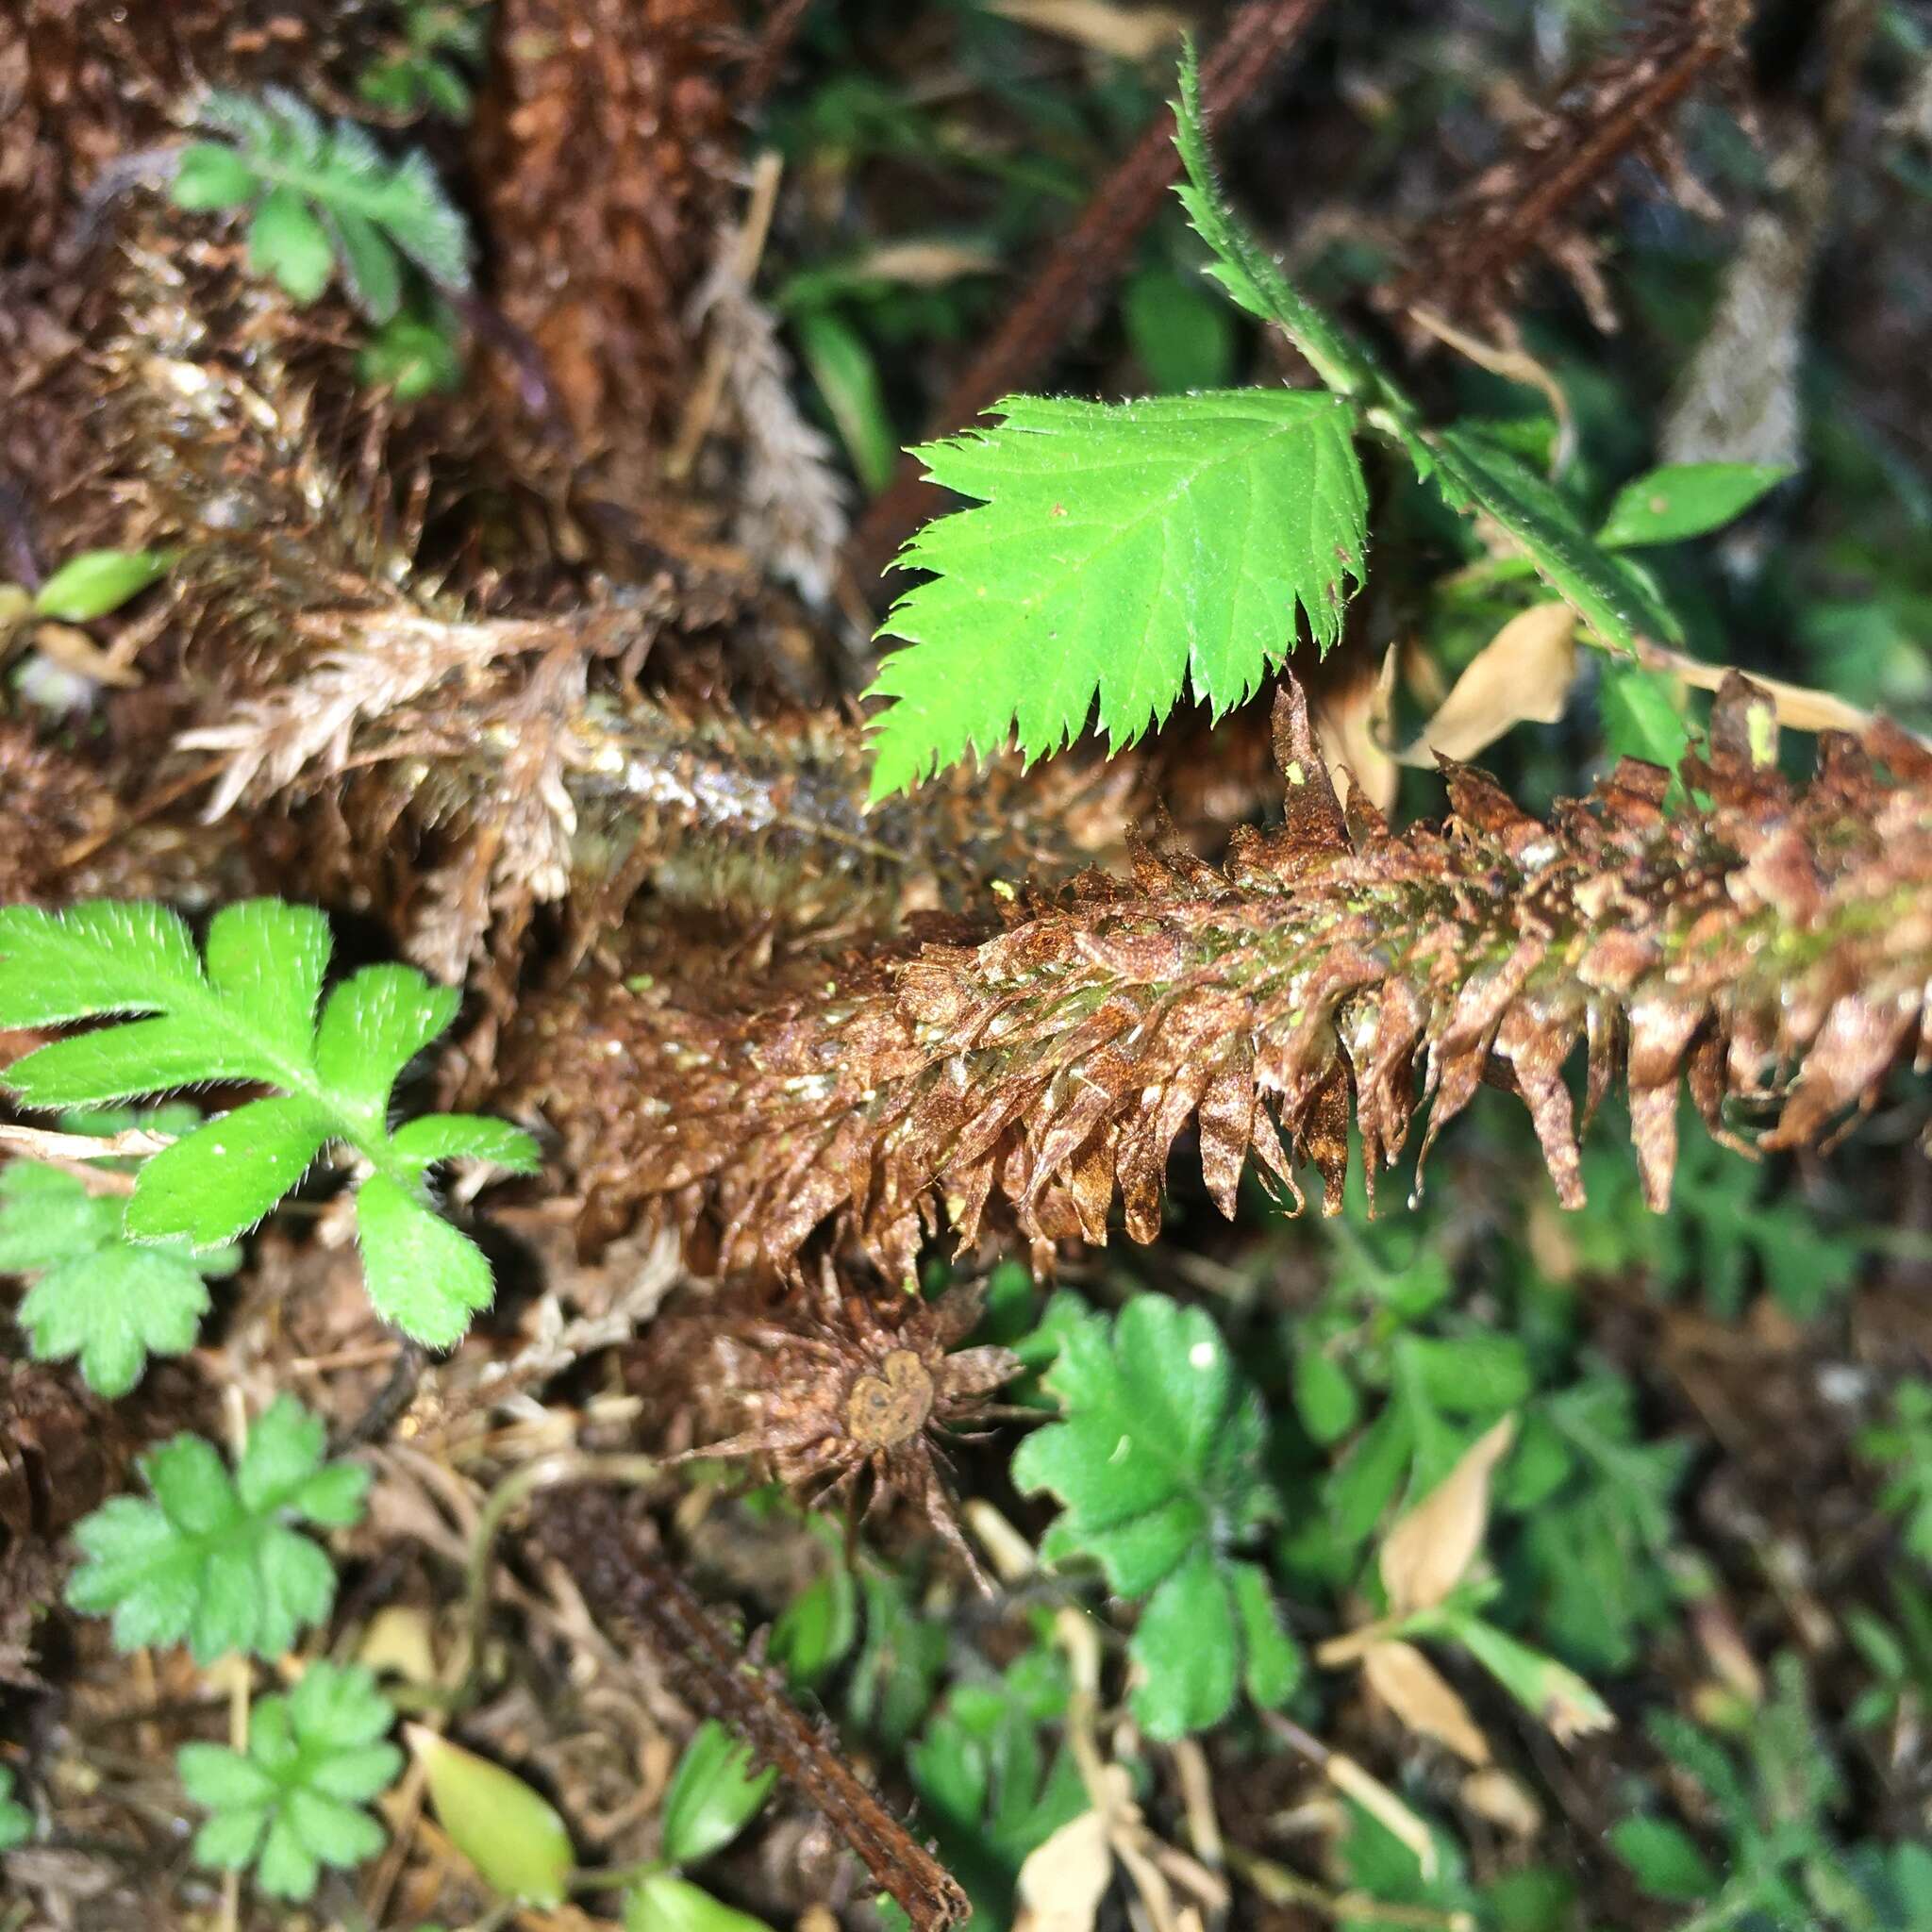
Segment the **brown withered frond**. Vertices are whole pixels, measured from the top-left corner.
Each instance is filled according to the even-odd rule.
[[[480,100],[475,144],[475,173],[493,259],[493,296],[509,321],[537,342],[575,434],[625,502],[651,495],[670,424],[694,373],[685,309],[729,200],[724,163],[737,145],[726,91],[718,83],[718,53],[739,25],[730,0],[502,0],[493,10],[492,68]]]
[[[1507,316],[1528,273],[1540,263],[1555,267],[1574,284],[1598,326],[1612,332],[1617,319],[1598,268],[1599,252],[1587,223],[1615,192],[1616,171],[1627,159],[1647,161],[1692,206],[1705,199],[1689,177],[1674,136],[1674,117],[1690,94],[1736,62],[1751,0],[1658,0],[1643,31],[1567,82],[1551,104],[1515,133],[1508,153],[1482,172],[1430,225],[1402,275],[1379,298],[1392,311],[1423,307],[1448,318],[1507,331]]]
[[[1828,734],[1808,786],[1778,775],[1771,708],[1735,677],[1715,705],[1709,750],[1682,767],[1693,803],[1666,809],[1667,773],[1627,759],[1586,799],[1561,804],[1546,824],[1522,812],[1479,771],[1445,763],[1452,816],[1391,834],[1369,807],[1340,808],[1293,685],[1276,707],[1276,748],[1289,781],[1284,826],[1239,834],[1222,870],[1181,853],[1141,852],[1129,879],[1087,875],[1071,898],[975,944],[907,945],[838,963],[813,987],[721,1015],[671,988],[609,985],[524,1019],[525,1110],[548,1108],[607,1226],[651,1201],[715,1232],[723,1266],[789,1268],[823,1225],[902,1276],[941,1212],[971,1241],[997,1195],[1045,1260],[1059,1239],[1104,1241],[1116,1191],[1135,1241],[1158,1233],[1169,1150],[1192,1123],[1209,1193],[1229,1213],[1248,1158],[1297,1207],[1296,1163],[1317,1164],[1328,1211],[1338,1211],[1353,1121],[1373,1174],[1394,1160],[1425,1101],[1431,1140],[1488,1078],[1524,1098],[1563,1203],[1583,1200],[1567,1060],[1587,1046],[1586,1114],[1618,1081],[1626,1088],[1647,1199],[1660,1209],[1670,1191],[1680,1077],[1715,1130],[1728,1134],[1727,1102],[1770,1112],[1766,1147],[1814,1142],[1905,1054],[1926,1056],[1932,955],[1932,753],[1883,724],[1861,743]]]
[[[416,522],[382,460],[379,416],[324,423],[297,369],[307,346],[274,292],[233,273],[231,244],[135,221],[125,238],[114,327],[86,353],[100,375],[94,491],[114,506],[103,541],[177,548],[142,671],[179,728],[161,787],[214,768],[192,804],[219,818],[240,807],[328,817],[345,829],[332,843],[350,876],[296,872],[282,886],[391,906],[397,881],[366,872],[406,852],[416,869],[397,934],[419,963],[458,977],[495,923],[514,932],[532,906],[577,895],[573,917],[591,936],[642,886],[791,931],[892,929],[909,909],[978,902],[991,880],[1068,873],[1120,835],[1128,774],[1070,773],[1036,788],[1008,761],[868,813],[868,762],[855,724],[811,714],[757,723],[642,694],[633,673],[661,637],[723,626],[741,606],[748,582],[665,569],[642,583],[607,585],[573,601],[523,607],[481,586],[461,592],[416,563]]]

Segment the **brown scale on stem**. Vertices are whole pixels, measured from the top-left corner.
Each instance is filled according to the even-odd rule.
[[[512,1105],[553,1124],[605,1231],[651,1208],[706,1234],[724,1269],[788,1268],[821,1232],[903,1279],[942,1223],[970,1243],[999,1199],[1045,1263],[1060,1240],[1105,1241],[1116,1194],[1133,1240],[1158,1233],[1169,1151],[1191,1124],[1209,1194],[1229,1214],[1246,1161],[1298,1207],[1297,1164],[1317,1165],[1328,1211],[1338,1210],[1353,1121],[1373,1175],[1396,1160],[1420,1105],[1431,1108],[1426,1142],[1490,1081],[1525,1100],[1562,1202],[1582,1203],[1575,1106],[1563,1069],[1585,1050],[1584,1117],[1617,1084],[1626,1089],[1647,1199],[1666,1205],[1675,1159],[1676,1092],[1684,1077],[1711,1129],[1732,1139],[1735,1114],[1769,1115],[1760,1144],[1787,1148],[1821,1141],[1904,1059],[1932,1060],[1932,753],[1890,726],[1823,737],[1817,774],[1802,788],[1777,773],[1771,705],[1736,676],[1716,701],[1708,750],[1681,768],[1689,802],[1669,805],[1667,772],[1629,760],[1545,823],[1519,810],[1483,773],[1445,763],[1451,816],[1392,833],[1357,796],[1343,814],[1293,684],[1276,706],[1276,751],[1288,781],[1286,824],[1271,834],[1241,828],[1219,869],[1180,849],[1141,850],[1128,878],[1088,874],[1058,902],[1022,908],[1009,929],[962,941],[875,947],[724,1008],[675,985],[579,987],[558,1007],[529,1002],[506,1054]]]

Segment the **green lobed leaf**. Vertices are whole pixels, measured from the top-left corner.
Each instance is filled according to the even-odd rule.
[[[1002,422],[923,447],[933,479],[978,503],[926,525],[901,554],[902,566],[934,574],[901,596],[881,629],[910,646],[888,657],[869,695],[892,701],[874,720],[874,796],[885,796],[973,752],[989,756],[1015,735],[1029,758],[1054,753],[1081,732],[1097,699],[1099,724],[1114,749],[1138,738],[1189,690],[1220,712],[1244,701],[1293,647],[1302,618],[1324,652],[1339,639],[1349,583],[1362,579],[1367,492],[1352,444],[1357,414],[1345,400],[1302,391],[1256,390],[1157,398],[1119,406],[1013,396],[994,408]]]
[[[325,1553],[292,1525],[308,1521],[330,1527],[358,1520],[369,1472],[351,1465],[324,1465],[322,1424],[283,1395],[257,1420],[237,1484],[210,1443],[196,1436],[179,1435],[143,1457],[138,1465],[155,1501],[117,1496],[80,1522],[73,1534],[87,1560],[69,1578],[66,1600],[76,1610],[111,1617],[118,1649],[185,1641],[204,1665],[235,1649],[273,1657],[285,1654],[302,1628],[325,1619],[333,1600],[335,1577]]]
[[[419,1341],[449,1345],[491,1294],[482,1253],[432,1213],[425,1181],[436,1161],[458,1158],[488,1159],[519,1173],[537,1168],[537,1146],[522,1130],[476,1115],[433,1116],[390,1130],[391,1090],[409,1060],[452,1022],[461,995],[404,966],[373,967],[356,974],[317,1009],[331,948],[326,920],[315,909],[261,898],[225,908],[209,924],[205,972],[185,925],[163,908],[92,902],[52,916],[25,907],[0,909],[0,1028],[133,1013],[144,1016],[49,1042],[12,1064],[5,1079],[28,1105],[56,1108],[116,1099],[211,1080],[261,1082],[286,1090],[188,1131],[142,1169],[125,1225],[135,1238],[219,1244],[259,1221],[290,1191],[326,1144],[348,1141],[374,1168],[361,1216],[373,1301]],[[92,1211],[68,1206],[70,1220]]]
[[[1618,492],[1596,533],[1596,541],[1608,549],[1672,543],[1707,533],[1734,520],[1773,489],[1794,474],[1791,466],[1726,462],[1694,462],[1661,466],[1629,482]]]
[[[258,178],[240,155],[217,142],[198,142],[187,146],[178,158],[171,195],[176,207],[194,211],[222,209],[241,206],[259,192]]]
[[[753,1773],[750,1750],[715,1720],[706,1720],[687,1744],[664,1795],[661,1817],[661,1840],[664,1856],[673,1865],[687,1866],[701,1862],[728,1843],[758,1811],[776,1778],[773,1769]]]
[[[1241,1650],[1227,1589],[1209,1553],[1202,1548],[1161,1582],[1147,1603],[1132,1640],[1130,1654],[1141,1675],[1129,1699],[1135,1717],[1151,1738],[1169,1742],[1219,1723],[1232,1707],[1239,1678]]]
[[[255,1864],[255,1884],[267,1896],[301,1901],[312,1894],[323,1866],[348,1870],[378,1853],[386,1840],[379,1824],[359,1807],[394,1783],[403,1758],[395,1745],[381,1741],[395,1715],[367,1670],[321,1662],[310,1666],[291,1693],[264,1698],[252,1709],[247,1751],[202,1742],[187,1742],[176,1751],[177,1771],[189,1799],[211,1814],[195,1836],[195,1861],[216,1869],[238,1870]]]
[[[150,1355],[182,1354],[192,1348],[210,1302],[202,1274],[185,1257],[116,1241],[92,1256],[63,1263],[46,1273],[23,1299],[16,1313],[38,1360],[76,1358],[89,1388],[110,1400],[127,1393],[139,1380]]]
[[[362,1184],[358,1199],[358,1227],[370,1297],[379,1315],[431,1349],[451,1347],[461,1339],[475,1312],[489,1306],[494,1291],[488,1263],[475,1244],[385,1174],[375,1174]]]
[[[333,252],[327,231],[295,189],[282,185],[272,190],[257,207],[248,230],[249,262],[254,271],[275,281],[299,305],[318,299],[333,273]]]
[[[201,1248],[220,1244],[255,1226],[296,1186],[335,1131],[329,1116],[307,1098],[290,1096],[255,1101],[210,1121],[145,1161],[127,1208],[128,1233],[144,1241],[181,1238]]]

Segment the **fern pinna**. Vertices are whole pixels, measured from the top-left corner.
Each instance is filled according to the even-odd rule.
[[[1029,905],[979,942],[898,946],[843,962],[818,984],[724,1014],[614,983],[527,1008],[509,1058],[529,1108],[552,1094],[566,1151],[613,1220],[641,1202],[715,1224],[727,1265],[787,1264],[826,1222],[898,1276],[909,1273],[924,1228],[943,1218],[967,1241],[1001,1196],[1043,1260],[1062,1237],[1104,1241],[1116,1191],[1136,1241],[1158,1232],[1168,1152],[1191,1123],[1210,1194],[1228,1212],[1248,1156],[1298,1205],[1297,1164],[1320,1169],[1325,1210],[1338,1212],[1353,1123],[1372,1177],[1399,1154],[1422,1096],[1433,1136],[1499,1070],[1527,1104],[1561,1199],[1581,1203],[1575,1110],[1562,1070],[1587,1045],[1586,1113],[1622,1080],[1650,1204],[1669,1197],[1681,1078],[1715,1132],[1727,1133],[1731,1102],[1774,1108],[1764,1145],[1805,1145],[1874,1092],[1894,1061],[1925,1048],[1925,990],[1932,977],[1932,754],[1890,726],[1824,740],[1817,774],[1802,788],[1778,774],[1771,707],[1735,677],[1715,708],[1708,748],[1680,767],[1689,800],[1673,808],[1664,769],[1625,760],[1587,797],[1533,819],[1477,770],[1446,763],[1451,817],[1391,833],[1357,793],[1343,812],[1292,683],[1275,712],[1288,816],[1278,831],[1238,830],[1226,866],[1142,848],[1128,880],[1088,874],[1063,901]]]

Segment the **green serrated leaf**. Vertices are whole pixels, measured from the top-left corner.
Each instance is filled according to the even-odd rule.
[[[1574,607],[1605,644],[1631,653],[1640,636],[1675,640],[1681,632],[1673,615],[1653,595],[1641,576],[1593,541],[1558,493],[1507,452],[1471,431],[1452,427],[1429,438],[1435,458],[1434,482],[1450,507],[1467,514],[1480,508],[1528,555],[1544,580]]]
[[[1596,534],[1597,543],[1612,549],[1677,542],[1709,532],[1734,520],[1794,472],[1790,466],[1726,462],[1697,462],[1662,466],[1626,484],[1615,498]]]
[[[1600,702],[1607,746],[1614,756],[1633,758],[1674,771],[1690,748],[1690,733],[1680,704],[1678,680],[1636,665],[1606,664],[1600,687]]]
[[[431,1349],[453,1346],[463,1335],[474,1313],[489,1306],[493,1291],[488,1262],[474,1243],[386,1175],[377,1174],[364,1183],[358,1197],[358,1225],[370,1297],[379,1315]]]
[[[454,1022],[462,996],[458,989],[432,984],[416,969],[396,965],[379,965],[361,970],[332,991],[320,1018],[315,1043],[316,1067],[323,1079],[361,1113],[380,1114],[386,1110],[391,1090],[408,1063]]]
[[[1301,1650],[1282,1624],[1265,1571],[1254,1563],[1237,1562],[1224,1567],[1243,1652],[1243,1682],[1251,1699],[1261,1707],[1274,1707],[1285,1702],[1298,1687],[1304,1670]]]
[[[1213,172],[1200,97],[1198,66],[1191,42],[1186,43],[1179,70],[1180,100],[1175,104],[1176,142],[1187,179],[1175,190],[1194,227],[1218,258],[1209,272],[1240,307],[1283,328],[1331,391],[1342,395],[1367,395],[1378,387],[1377,375],[1363,350],[1289,281],[1274,259],[1234,217]]]
[[[150,1355],[183,1354],[192,1347],[210,1302],[204,1279],[194,1267],[178,1257],[116,1242],[85,1258],[68,1261],[48,1272],[25,1296],[17,1312],[37,1360],[76,1358],[90,1389],[109,1400],[126,1393],[137,1384]]]
[[[489,1162],[512,1173],[528,1174],[541,1170],[541,1157],[533,1136],[501,1120],[477,1115],[432,1114],[398,1126],[391,1138],[391,1145],[404,1158],[428,1166],[448,1159],[466,1158]]]
[[[310,1666],[291,1694],[264,1698],[252,1710],[247,1752],[201,1742],[183,1744],[176,1753],[177,1771],[190,1800],[211,1813],[193,1841],[198,1864],[234,1871],[254,1863],[256,1885],[267,1896],[297,1900],[311,1896],[323,1865],[346,1870],[375,1855],[385,1842],[382,1828],[359,1806],[394,1783],[403,1757],[394,1745],[378,1741],[394,1719],[368,1670],[321,1663]]]
[[[377,324],[389,323],[396,314],[402,300],[402,269],[394,249],[373,222],[350,208],[333,209],[330,220],[352,301],[363,314]]]
[[[207,1124],[146,1160],[125,1214],[128,1233],[138,1240],[182,1239],[200,1248],[221,1244],[256,1226],[298,1183],[334,1132],[330,1117],[306,1098],[285,1097],[251,1102]]]
[[[675,1866],[691,1866],[703,1861],[728,1843],[755,1815],[775,1780],[774,1769],[753,1773],[750,1751],[715,1720],[706,1720],[686,1746],[664,1795],[661,1817],[661,1840],[664,1857]]]
[[[887,658],[870,695],[892,701],[874,723],[874,796],[884,796],[972,752],[990,756],[1015,734],[1029,758],[1054,753],[1081,732],[1097,699],[1099,723],[1114,749],[1138,738],[1189,690],[1219,712],[1243,702],[1293,646],[1301,619],[1324,651],[1338,640],[1350,583],[1362,579],[1367,493],[1352,444],[1357,416],[1344,400],[1300,391],[1237,391],[1115,406],[1017,397],[995,406],[1002,424],[923,447],[933,478],[980,504],[930,524],[902,552],[901,564],[935,574],[901,597],[881,630],[910,644]]]

